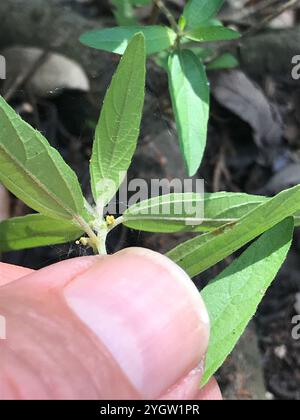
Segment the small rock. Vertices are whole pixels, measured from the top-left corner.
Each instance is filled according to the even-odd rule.
[[[267,400],[271,401],[275,399],[275,396],[270,392],[266,392],[265,397],[266,395],[266,400]]]
[[[69,89],[87,92],[91,89],[88,77],[82,67],[76,62],[60,54],[49,52],[41,62],[37,69],[34,69],[36,63],[40,60],[44,53],[43,49],[27,47],[16,46],[5,49],[0,53],[6,58],[6,68],[7,78],[4,85],[5,92],[20,76],[25,75],[33,69],[36,70],[28,82],[29,89],[35,94],[41,97],[45,97],[52,96],[59,93],[62,89]]]
[[[282,360],[286,357],[287,351],[287,349],[285,345],[283,345],[276,347],[274,350],[274,354],[281,360]]]

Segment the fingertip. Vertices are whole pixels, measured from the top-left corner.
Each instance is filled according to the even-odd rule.
[[[120,251],[119,251],[118,255],[124,255],[136,257],[147,260],[151,263],[159,266],[162,270],[166,270],[169,274],[172,279],[182,285],[189,297],[189,298],[197,311],[202,323],[210,327],[210,321],[208,313],[206,307],[199,291],[191,279],[183,269],[166,256],[157,252],[144,248],[133,247],[131,248],[126,248]],[[172,286],[170,284],[170,289]]]
[[[218,401],[223,400],[222,394],[218,384],[214,377],[212,378],[211,378],[209,382],[201,389],[199,391],[196,398],[198,400],[215,400],[213,401],[220,400]]]
[[[209,319],[202,298],[188,276],[168,258],[149,250],[135,248],[125,250],[103,259],[78,276],[65,287],[64,294],[67,303],[72,310],[106,347],[143,398],[158,398],[192,370],[198,366],[207,349],[209,337]]]
[[[110,377],[120,377],[120,371],[135,392],[143,398],[157,398],[168,393],[178,383],[188,376],[189,382],[185,382],[185,396],[190,392],[192,384],[195,392],[201,375],[191,377],[189,373],[197,369],[206,352],[209,338],[209,320],[205,306],[199,292],[185,272],[169,259],[155,252],[138,248],[124,250],[111,256],[82,257],[65,261],[35,272],[18,267],[17,271],[26,275],[23,281],[17,282],[20,295],[29,294],[40,297],[44,294],[44,298],[48,300],[48,291],[54,290],[53,297],[57,292],[60,300],[62,292],[69,312],[81,325],[88,334],[92,334],[99,343],[99,348],[104,348],[114,363],[108,365],[117,367],[115,371],[110,373]],[[116,399],[125,395],[121,388],[116,386],[106,391],[108,395],[115,395]],[[16,268],[6,267],[9,272],[16,272]]]

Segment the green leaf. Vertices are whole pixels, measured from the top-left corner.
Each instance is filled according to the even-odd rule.
[[[227,222],[236,221],[268,199],[261,196],[255,196],[239,193],[207,193],[203,194],[189,193],[176,193],[153,198],[141,202],[128,208],[123,214],[124,220],[124,224],[129,228],[143,231],[164,233],[185,232],[202,232],[214,230],[216,228],[222,226]]]
[[[201,163],[206,144],[207,129],[209,114],[209,84],[206,75],[205,68],[201,62],[191,51],[183,50],[170,56],[168,65],[169,87],[179,137],[180,145],[188,172],[189,176],[193,176],[197,171]]]
[[[150,4],[151,0],[111,0],[111,2],[114,7],[114,15],[119,26],[129,26],[138,25],[138,21],[135,16],[134,14],[134,10],[133,6],[143,6],[149,4]]]
[[[199,46],[193,47],[189,48],[189,50],[193,52],[197,57],[200,61],[204,61],[208,59],[214,55],[214,50],[211,48],[205,48]],[[199,43],[198,45],[200,45]]]
[[[206,27],[217,26],[223,27],[224,26],[222,22],[219,20],[215,18],[214,18],[212,19],[211,19],[205,22],[205,25]]]
[[[300,185],[284,191],[273,198],[266,201],[248,213],[237,222],[228,224],[209,233],[201,235],[178,246],[169,252],[168,256],[178,264],[192,277],[204,271],[222,260],[246,244],[288,217],[300,211]]]
[[[186,20],[189,27],[197,27],[213,18],[218,12],[225,0],[190,0],[185,6],[183,14]]]
[[[134,11],[132,6],[132,2],[129,0],[112,0],[112,4],[114,7],[113,12],[118,25],[129,25],[127,26],[133,25],[137,25],[137,20],[134,15]]]
[[[83,234],[81,229],[70,221],[59,220],[50,218],[39,214],[34,214],[21,217],[17,217],[0,222],[0,252],[24,249],[43,246],[66,243],[76,239]]]
[[[178,22],[178,25],[181,31],[185,31],[184,30],[186,26],[186,21],[184,16],[182,15],[181,15]]]
[[[189,193],[179,194],[170,194],[152,198],[141,202],[132,206],[123,213],[124,223],[127,227],[150,232],[162,232],[167,233],[183,231],[187,231],[195,229],[195,225],[202,223],[203,221],[204,200],[202,195],[193,193]]]
[[[92,190],[95,201],[105,206],[115,194],[123,180],[130,165],[137,143],[139,133],[143,107],[145,91],[145,75],[146,71],[145,64],[146,61],[144,36],[141,34],[137,34],[130,43],[121,61],[106,95],[100,117],[96,130],[90,167]]]
[[[203,26],[202,27],[198,27],[185,33],[185,37],[189,39],[194,41],[205,42],[214,41],[229,40],[238,39],[242,35],[236,31],[226,27],[222,26],[211,26],[207,27]]]
[[[250,195],[243,193],[220,192],[218,193],[208,193],[204,194],[205,202],[205,217],[216,219],[230,219],[232,222],[239,219],[243,217],[251,211],[256,208],[261,204],[269,200],[269,199],[263,196],[254,195]],[[221,227],[220,223],[217,226],[215,224],[212,226]]]
[[[230,69],[234,68],[239,67],[240,63],[239,62],[235,56],[229,53],[224,53],[206,66],[207,70],[213,70]]]
[[[205,193],[200,195],[195,193],[171,194],[145,200],[128,208],[123,215],[124,220],[123,224],[129,228],[141,231],[164,233],[193,232],[204,232],[211,231],[222,226],[226,223],[232,223],[243,217],[248,213],[270,199],[263,196],[250,195],[243,193],[232,193],[223,192],[219,193]],[[204,206],[204,211],[199,220],[199,212],[195,208],[196,204],[198,206]],[[295,227],[300,225],[300,216],[294,216]],[[198,220],[194,218],[198,215]]]
[[[293,231],[293,219],[289,218],[269,230],[254,243],[237,259],[203,290],[202,294],[211,320],[211,333],[208,351],[206,358],[206,368],[202,381],[202,385],[206,384],[232,351],[247,325],[256,312],[259,304],[265,293],[281,267],[291,246]]]
[[[159,52],[169,48],[173,45],[176,39],[176,35],[173,30],[165,26],[144,26],[146,27],[132,26],[127,27],[118,27],[91,31],[86,33],[81,36],[80,41],[83,44],[96,49],[117,53],[122,55],[125,51],[128,45],[129,40],[137,33],[141,32],[144,34],[146,42],[146,48],[147,54],[151,54]]]
[[[20,118],[10,106],[0,96],[0,180],[9,190],[33,209],[47,216],[55,218],[78,220],[79,216],[87,217],[84,205],[84,200],[78,180],[75,174],[55,149],[51,147],[43,136]]]
[[[132,5],[137,6],[142,6],[150,4],[153,1],[151,0],[129,0]]]

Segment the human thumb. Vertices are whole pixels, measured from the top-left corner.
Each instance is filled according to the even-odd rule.
[[[103,260],[78,277],[65,288],[64,295],[69,306],[76,314],[97,336],[110,352],[133,386],[143,398],[157,398],[167,393],[171,398],[170,389],[185,382],[185,388],[191,387],[198,389],[203,359],[207,348],[209,336],[209,319],[200,294],[183,270],[167,258],[159,254],[145,249],[131,248],[122,251]]]
[[[190,399],[197,396],[209,334],[209,322],[207,313],[200,295],[190,279],[177,265],[162,255],[145,249],[131,248],[107,257],[85,257],[68,260],[28,274],[9,283],[10,269],[15,273],[16,267],[5,267],[6,279],[0,289],[0,313],[7,321],[7,339],[0,342],[0,398],[41,399],[155,399],[159,398],[176,399]]]

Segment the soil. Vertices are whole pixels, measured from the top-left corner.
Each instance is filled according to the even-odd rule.
[[[268,101],[276,106],[282,120],[282,133],[276,145],[258,141],[254,134],[254,127],[213,97],[207,151],[197,177],[205,178],[206,191],[241,191],[251,193],[272,194],[277,192],[278,185],[270,183],[281,170],[292,163],[299,162],[300,152],[300,111],[299,94],[300,84],[296,87],[275,79],[267,73],[256,80]],[[296,234],[291,255],[264,299],[254,320],[258,336],[264,376],[268,393],[266,398],[300,400],[300,341],[292,338],[292,319],[297,313],[296,297],[300,290],[299,266],[300,236]],[[89,187],[88,162],[93,134],[93,128],[99,111],[87,94],[73,91],[65,91],[55,98],[46,99],[34,98],[34,104],[26,91],[18,91],[11,103],[21,111],[26,103],[33,103],[33,112],[21,112],[23,117],[42,131],[53,145],[58,148],[66,160],[77,171],[86,196],[90,194]],[[147,83],[147,103],[139,148],[130,175],[148,179],[154,174],[156,178],[162,175],[172,176],[173,172],[183,171],[177,144],[170,108],[166,77],[160,70],[150,65]],[[79,255],[86,255],[87,250],[71,243],[65,246],[40,248],[34,250],[9,253],[4,256],[5,261],[38,269],[54,262]],[[110,238],[108,246],[110,252],[129,246],[144,246],[163,252],[183,238],[178,235],[151,235],[119,228]],[[104,2],[98,1],[74,2],[77,12],[93,18],[99,18],[109,11]],[[219,381],[225,392],[232,386],[235,367],[229,361],[220,372]],[[12,200],[11,215],[20,215],[29,210],[16,200]],[[204,282],[213,277],[220,268],[208,271],[201,279],[195,279],[200,289]],[[171,156],[174,161],[173,168],[168,161],[168,153],[163,147],[164,142],[171,142]],[[270,153],[270,147],[273,153],[271,161],[266,158]],[[247,395],[238,395],[238,397],[247,399]]]

